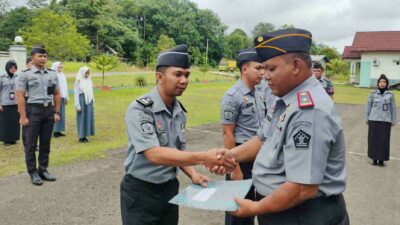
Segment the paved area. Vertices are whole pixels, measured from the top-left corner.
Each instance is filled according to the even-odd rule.
[[[50,171],[57,175],[59,181],[52,183],[47,182],[41,187],[32,186],[26,172],[16,176],[0,178],[0,225],[86,225],[90,224],[101,225],[121,225],[119,206],[119,184],[123,174],[123,169],[122,165],[125,154],[125,149],[111,150],[108,158],[84,162],[58,167],[50,168]],[[343,118],[346,138],[348,167],[348,185],[345,195],[352,225],[400,225],[400,177],[398,171],[400,171],[400,127],[396,126],[392,131],[392,158],[384,168],[371,166],[365,154],[366,148],[367,126],[363,120],[364,106],[338,105],[339,110]],[[207,149],[217,146],[222,146],[220,127],[218,124],[210,124],[188,129],[187,133],[188,149],[195,151]],[[223,213],[190,209],[180,207],[180,225],[218,225],[223,224]],[[179,177],[182,188],[189,184],[189,180],[181,173]],[[222,177],[210,176],[214,179],[222,179]],[[202,167],[198,167],[200,171],[206,172]]]

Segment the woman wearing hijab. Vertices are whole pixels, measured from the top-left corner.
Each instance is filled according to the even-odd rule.
[[[66,135],[62,132],[65,132],[65,118],[66,116],[65,111],[65,107],[68,103],[68,94],[67,81],[66,77],[63,72],[64,67],[62,62],[54,62],[51,67],[52,70],[56,71],[60,87],[61,96],[60,113],[60,119],[59,121],[55,123],[53,133],[54,137],[59,138],[57,137],[64,136]]]
[[[368,102],[366,108],[366,118],[368,126],[368,157],[372,159],[372,165],[384,166],[384,161],[388,161],[390,156],[390,142],[391,126],[394,126],[396,123],[396,110],[395,97],[392,93],[388,91],[389,80],[383,73],[379,78],[377,82],[378,90],[372,91],[368,98]]]
[[[93,136],[95,134],[94,125],[94,104],[93,83],[91,79],[89,67],[81,67],[78,72],[75,83],[74,88],[74,100],[77,112],[77,127],[79,139],[79,142],[83,143],[90,141],[86,138],[89,136]]]
[[[0,141],[3,141],[5,145],[16,144],[20,137],[20,129],[18,109],[16,100],[15,89],[17,65],[13,59],[7,62],[5,67],[6,73],[0,76]]]

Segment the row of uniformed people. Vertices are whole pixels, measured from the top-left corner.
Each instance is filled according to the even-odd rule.
[[[255,161],[251,173],[256,192],[255,199],[237,199],[238,211],[229,213],[237,217],[251,217],[258,216],[259,224],[300,224],[304,225],[323,224],[349,224],[343,195],[346,185],[345,146],[342,124],[339,116],[331,99],[312,73],[309,51],[312,37],[310,32],[299,29],[286,29],[264,34],[255,39],[255,49],[262,65],[255,63],[240,63],[242,78],[223,98],[221,114],[224,131],[224,139],[225,149],[215,149],[204,152],[185,152],[186,142],[185,136],[186,112],[176,97],[182,95],[188,84],[189,70],[189,59],[186,45],[181,46],[159,54],[157,59],[156,86],[150,93],[133,102],[129,107],[126,116],[128,143],[127,157],[124,164],[126,173],[121,183],[121,210],[123,224],[167,224],[172,225],[178,223],[178,207],[167,202],[178,192],[177,173],[180,167],[194,182],[205,186],[208,179],[204,175],[200,175],[190,166],[199,164],[203,164],[213,172],[220,174],[227,173],[241,178],[241,169],[248,162]],[[258,93],[254,85],[261,80],[264,68],[267,81],[272,93],[277,99],[257,129],[265,111],[265,93]]]
[[[32,183],[36,185],[41,185],[44,180],[53,181],[57,179],[48,173],[47,169],[49,160],[51,136],[54,128],[54,136],[58,137],[63,135],[61,132],[65,130],[65,105],[68,99],[68,92],[65,75],[63,73],[63,63],[57,62],[52,65],[55,70],[45,68],[47,60],[47,53],[43,46],[32,47],[31,56],[27,61],[27,65],[32,62],[31,67],[16,75],[17,65],[12,61],[7,64],[6,68],[7,74],[0,77],[1,97],[1,106],[0,110],[3,109],[0,115],[0,135],[5,142],[12,143],[19,139],[20,123],[22,126],[22,136],[25,153],[25,159],[28,172],[30,174]],[[93,84],[90,77],[90,72],[88,68],[84,66],[78,73],[74,88],[75,96],[75,104],[77,111],[77,127],[80,142],[87,142],[86,136],[94,135],[93,90]],[[38,160],[39,166],[36,165],[36,153],[38,140],[39,142],[39,153]]]

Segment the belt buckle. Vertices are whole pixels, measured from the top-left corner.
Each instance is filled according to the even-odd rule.
[[[46,101],[46,103],[45,101],[43,105],[45,106],[43,107],[48,107],[49,105],[50,104]]]

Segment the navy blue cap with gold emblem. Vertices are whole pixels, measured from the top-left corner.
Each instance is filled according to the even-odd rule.
[[[164,66],[178,67],[181,68],[190,68],[190,60],[188,52],[188,48],[186,44],[181,44],[174,48],[160,53],[157,58],[157,68]]]
[[[296,29],[284,29],[260,35],[254,39],[255,48],[262,61],[265,61],[270,59],[287,53],[300,52],[309,53],[312,41],[312,35],[309,31],[301,29]]]
[[[237,64],[240,69],[244,63],[247,62],[251,61],[254,62],[261,62],[261,60],[256,51],[254,48],[249,48],[245,49],[242,49],[238,51],[237,60]]]

